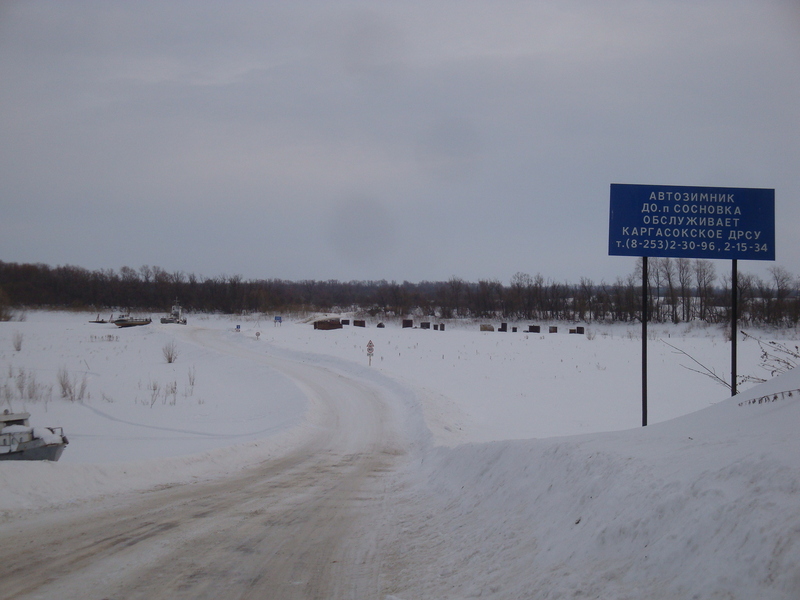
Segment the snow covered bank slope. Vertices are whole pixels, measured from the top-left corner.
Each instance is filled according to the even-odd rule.
[[[440,448],[424,462],[426,487],[409,495],[396,557],[407,575],[395,591],[398,598],[629,598],[673,599],[678,598],[792,599],[800,597],[800,421],[800,372],[795,371],[703,411],[664,423],[628,431],[555,439],[470,444],[454,449]],[[747,404],[746,400],[769,394],[769,402]],[[794,392],[774,399],[774,392]]]
[[[315,432],[308,427],[307,399],[294,383],[266,362],[251,355],[244,358],[214,349],[193,339],[197,325],[151,325],[120,330],[112,324],[88,323],[95,316],[79,313],[32,311],[21,321],[0,323],[0,409],[29,410],[33,425],[62,426],[70,442],[58,464],[0,462],[0,511],[81,501],[86,498],[222,476],[279,454]],[[235,327],[225,319],[213,333],[236,339]],[[177,361],[168,364],[162,352],[165,344],[176,343]],[[62,380],[67,382],[71,396],[64,397]],[[16,336],[22,347],[16,351],[11,340]]]
[[[225,476],[286,453],[319,434],[320,421],[303,377],[294,376],[293,364],[343,370],[347,377],[381,389],[391,399],[390,408],[419,447],[430,439],[412,392],[377,371],[335,356],[277,347],[257,340],[253,330],[237,329],[238,320],[225,317],[192,316],[188,325],[151,325],[121,330],[110,324],[89,323],[95,317],[80,313],[33,311],[22,321],[0,323],[0,408],[31,411],[33,424],[62,426],[70,442],[58,464],[0,461],[0,513],[80,502],[89,498]],[[168,364],[162,351],[166,344],[175,344],[177,360]],[[62,397],[61,379],[72,385],[73,397]],[[353,419],[342,425],[357,432],[360,424]],[[12,343],[15,335],[22,339],[19,351]],[[311,328],[297,326],[297,334]]]
[[[445,331],[400,328],[399,324],[390,323],[384,328],[347,327],[334,331],[315,331],[308,325],[286,322],[280,327],[245,320],[241,322],[243,340],[255,345],[255,332],[261,332],[261,344],[336,357],[367,366],[366,346],[372,340],[375,347],[372,368],[397,379],[416,390],[425,409],[425,417],[437,443],[452,446],[460,443],[548,437],[634,428],[641,424],[641,327],[633,325],[597,325],[588,327],[586,335],[570,335],[562,324],[557,334],[480,332],[478,323],[449,322]],[[660,422],[702,409],[729,396],[729,392],[709,378],[686,369],[700,367],[660,339],[690,354],[705,365],[723,375],[730,372],[730,346],[720,328],[683,324],[652,327],[649,348],[649,423]],[[758,367],[759,347],[753,340],[739,340],[739,374],[764,374]]]

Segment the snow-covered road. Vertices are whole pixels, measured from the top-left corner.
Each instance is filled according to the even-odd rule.
[[[389,502],[392,489],[401,485],[408,448],[395,406],[390,407],[381,388],[316,365],[269,356],[226,341],[219,331],[196,329],[187,332],[198,344],[279,370],[301,388],[309,401],[305,435],[295,437],[298,443],[285,454],[221,480],[176,486],[86,503],[53,511],[32,514],[0,525],[0,597],[5,598],[274,598],[380,598],[387,569],[381,563],[382,549],[391,539],[386,525],[392,512]]]

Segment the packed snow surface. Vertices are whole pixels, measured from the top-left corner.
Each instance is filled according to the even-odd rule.
[[[30,411],[32,426],[62,426],[70,442],[59,463],[0,462],[0,510],[7,520],[31,510],[55,510],[91,499],[169,484],[217,478],[278,455],[309,433],[309,412],[314,410],[305,391],[284,375],[251,358],[258,353],[318,365],[349,378],[387,387],[417,413],[405,422],[418,442],[407,485],[398,491],[393,515],[396,539],[387,558],[398,572],[389,600],[425,598],[688,598],[795,599],[800,597],[800,373],[792,371],[729,397],[729,391],[696,371],[699,362],[724,378],[730,367],[730,345],[721,329],[693,325],[649,326],[649,427],[641,427],[641,326],[587,326],[587,335],[551,334],[480,332],[477,323],[448,323],[445,331],[400,328],[398,324],[317,332],[309,323],[285,318],[279,327],[270,317],[189,316],[189,325],[152,325],[127,329],[94,323],[83,313],[27,312],[23,320],[0,323],[0,400],[6,409]],[[753,340],[739,342],[739,373],[771,377],[759,364],[760,349]],[[172,343],[178,359],[167,363],[165,348]],[[767,340],[778,333],[750,332]],[[367,356],[367,342],[374,342],[374,357]]]

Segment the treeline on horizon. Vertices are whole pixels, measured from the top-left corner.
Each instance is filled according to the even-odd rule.
[[[102,312],[108,310],[167,312],[176,299],[188,311],[236,314],[351,311],[378,316],[428,315],[443,318],[501,318],[511,320],[550,320],[584,322],[627,322],[640,320],[642,299],[641,259],[633,272],[610,283],[581,278],[579,283],[566,283],[518,272],[507,286],[495,279],[470,282],[458,277],[436,282],[306,280],[292,281],[277,279],[245,280],[239,275],[202,278],[179,271],[171,273],[157,266],[127,267],[91,271],[80,267],[0,262],[0,319],[12,308],[62,308]],[[718,276],[713,262],[705,260],[650,258],[648,262],[650,301],[648,316],[651,322],[683,322],[699,320],[709,323],[729,322],[731,311],[730,275]],[[741,272],[738,277],[740,322],[744,325],[796,326],[800,317],[800,279],[779,266],[771,266],[768,279]]]

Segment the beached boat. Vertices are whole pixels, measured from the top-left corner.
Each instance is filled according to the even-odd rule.
[[[0,460],[40,460],[57,461],[68,443],[61,427],[31,427],[29,423],[30,414],[26,412],[18,413],[11,413],[7,408],[0,416]]]
[[[119,327],[129,327],[146,325],[151,323],[153,321],[149,318],[142,318],[132,317],[129,315],[121,315],[112,322]]]
[[[172,306],[172,310],[169,316],[161,318],[161,324],[186,324],[187,322],[186,318],[182,314],[182,308],[176,300],[176,304]]]

